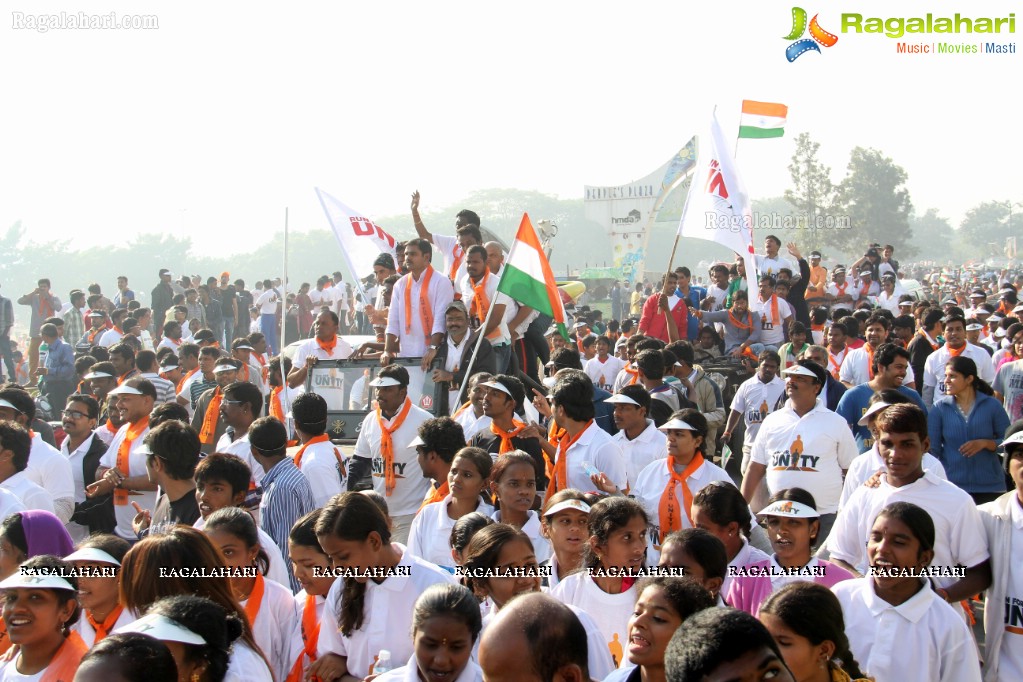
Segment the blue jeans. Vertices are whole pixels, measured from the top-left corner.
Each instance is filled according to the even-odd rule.
[[[497,374],[506,374],[511,358],[511,344],[503,344],[493,348],[496,360],[496,366]]]
[[[260,327],[261,331],[265,337],[269,354],[274,355],[278,354],[280,350],[278,342],[278,332],[275,314],[261,314],[260,319]]]

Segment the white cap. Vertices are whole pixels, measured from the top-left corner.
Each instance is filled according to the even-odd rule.
[[[1004,439],[1002,443],[1003,448],[1007,445],[1023,444],[1023,431],[1019,431],[1014,434]]]
[[[1016,313],[1018,313],[1023,312],[1023,304],[1019,304],[1013,308],[1011,312]]]
[[[0,399],[0,407],[3,407],[11,409],[21,414],[21,410],[14,405],[8,401],[4,399]]]
[[[670,420],[659,427],[657,429],[663,431],[672,430],[683,430],[696,431],[696,429],[685,421],[676,418]]]
[[[368,383],[370,386],[375,387],[402,386],[401,382],[391,377],[378,377]]]
[[[976,323],[971,323],[966,326],[965,331],[980,331],[984,329],[983,325]]]
[[[19,569],[12,575],[0,582],[0,589],[24,588],[43,589],[57,589],[68,590],[74,592],[75,588],[65,579],[56,574],[52,575],[23,575]],[[55,569],[56,572],[61,569]]]
[[[899,307],[905,306],[910,307],[915,303],[911,300],[906,300],[904,301],[900,301],[898,304]]]
[[[233,346],[232,350],[248,350],[253,351],[256,349],[247,343],[244,343]]]
[[[214,374],[235,371],[239,369],[232,364],[228,363],[220,363],[215,366],[213,370]]]
[[[618,393],[620,394],[613,394],[602,402],[614,404],[626,404],[641,407],[639,403],[633,399],[625,395]]]
[[[83,376],[83,380],[89,380],[97,378],[114,378],[114,376],[108,373],[99,371],[93,371]]]
[[[162,365],[160,367],[160,372],[164,372],[169,371],[180,368],[181,367],[177,364],[170,363],[172,364]]]
[[[857,424],[864,427],[868,426],[870,418],[882,410],[892,405],[883,401],[879,401],[869,406],[867,410],[863,413],[862,417],[858,420]]]
[[[109,391],[107,395],[119,395],[123,394],[132,395],[145,395],[143,392],[136,388],[126,384],[122,384]]]
[[[806,376],[817,380],[818,376],[810,369],[797,364],[783,370],[782,373],[787,375],[800,376]]]
[[[85,561],[92,562],[107,563],[119,566],[122,564],[108,553],[101,549],[93,547],[88,547],[77,550],[63,559],[68,562],[77,561]]]
[[[574,499],[566,499],[554,505],[544,513],[544,517],[549,517],[567,509],[573,509],[587,514],[590,513],[591,507],[586,503],[580,500]]]
[[[205,645],[206,641],[199,635],[183,626],[179,623],[165,616],[156,614],[149,614],[114,631],[114,634],[127,633],[136,633],[145,634],[160,640],[177,642],[185,644],[198,645]]]
[[[417,447],[421,445],[425,445],[425,443],[420,436],[417,435],[409,444],[407,447],[408,449],[412,449]]]
[[[510,397],[513,397],[509,389],[501,383],[496,381],[489,381],[485,382],[481,382],[478,385],[496,389],[506,394]]]
[[[777,516],[793,518],[819,518],[821,514],[809,506],[796,501],[786,500],[780,500],[771,504],[759,512],[757,516]]]

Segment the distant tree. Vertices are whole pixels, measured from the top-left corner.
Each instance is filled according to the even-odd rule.
[[[917,257],[922,260],[932,260],[943,263],[950,259],[961,262],[971,255],[968,249],[960,242],[961,234],[957,233],[947,219],[939,215],[938,208],[929,208],[921,215],[911,216],[910,223],[918,250]]]
[[[973,248],[972,256],[1003,256],[1007,237],[1023,235],[1023,211],[1018,211],[1011,215],[1009,202],[987,201],[972,208],[966,213],[959,230],[963,242]],[[1010,215],[1014,225],[1009,225]]]
[[[838,187],[838,201],[849,220],[851,229],[832,231],[829,235],[849,252],[862,254],[864,246],[871,242],[890,243],[902,257],[914,256],[916,252],[909,220],[913,209],[906,183],[908,176],[905,170],[879,150],[859,147],[852,150],[846,176]]]
[[[831,169],[823,165],[818,156],[820,144],[812,140],[808,133],[801,133],[796,139],[796,149],[788,166],[793,186],[784,192],[784,197],[801,215],[800,225],[796,240],[805,251],[820,250],[829,240],[829,231],[818,226],[818,218],[824,219],[826,215],[835,205],[835,188],[830,178]]]

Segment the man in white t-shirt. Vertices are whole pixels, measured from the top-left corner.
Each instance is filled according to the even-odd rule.
[[[269,279],[263,281],[263,291],[255,300],[253,305],[259,309],[260,331],[266,339],[269,352],[273,355],[280,351],[278,340],[278,327],[276,315],[280,300]]]
[[[866,548],[875,519],[883,508],[895,502],[913,503],[925,510],[933,520],[935,532],[933,568],[967,567],[964,578],[937,576],[933,578],[941,596],[953,604],[983,592],[991,582],[990,557],[980,515],[970,495],[951,483],[922,468],[923,457],[929,446],[926,415],[917,405],[899,404],[886,408],[878,414],[875,426],[878,431],[878,450],[888,466],[877,487],[861,486],[844,505],[827,543],[831,561],[857,574],[866,574],[870,568]]]
[[[907,292],[898,281],[895,273],[887,272],[881,278],[881,291],[877,299],[878,306],[886,309],[896,316],[900,314],[899,307],[899,298]]]
[[[772,276],[776,277],[779,271],[783,268],[787,268],[793,272],[793,265],[786,259],[779,256],[779,252],[781,245],[781,240],[777,237],[773,235],[768,235],[765,239],[764,247],[766,255],[756,255],[755,258],[757,270],[761,278],[768,276]]]
[[[112,390],[109,395],[116,396],[116,406],[125,422],[114,437],[100,462],[96,472],[96,481],[85,490],[88,497],[113,493],[116,524],[114,531],[119,537],[133,542],[137,540],[132,524],[137,512],[129,502],[134,501],[142,509],[155,509],[157,497],[155,484],[150,482],[146,465],[147,450],[144,446],[145,437],[149,431],[149,416],[156,399],[156,390],[152,383],[143,378],[132,378]]]
[[[627,472],[621,449],[608,433],[600,428],[594,420],[593,383],[583,371],[575,369],[563,369],[558,372],[551,394],[553,419],[564,433],[558,440],[550,444],[556,449],[555,456],[551,458],[554,463],[554,475],[548,487],[549,492],[553,488],[554,492],[568,488],[586,491],[596,489],[592,476],[602,472],[611,483],[621,489],[627,486]]]
[[[371,475],[373,489],[385,497],[393,524],[392,541],[405,544],[412,521],[430,487],[430,480],[423,476],[416,451],[407,447],[417,435],[419,425],[432,417],[430,413],[412,404],[408,397],[409,373],[403,366],[391,365],[383,368],[370,384],[376,389],[377,408],[366,415],[360,429],[349,473],[349,480],[355,483]]]
[[[874,353],[886,341],[890,325],[889,319],[882,314],[875,313],[865,323],[864,335],[866,343],[859,348],[849,350],[841,364],[839,379],[848,389],[859,385],[867,383],[873,379],[875,371]],[[901,386],[914,389],[916,378],[910,365]]]
[[[767,417],[761,426],[754,444],[750,465],[742,482],[742,494],[749,503],[762,479],[766,480],[769,494],[798,486],[813,495],[820,518],[820,538],[826,538],[834,522],[842,491],[844,473],[858,454],[856,443],[844,419],[824,406],[817,397],[826,381],[826,371],[813,361],[802,360],[783,371],[788,399],[784,407]]]
[[[768,350],[777,350],[785,341],[788,322],[793,316],[792,308],[784,299],[774,293],[776,281],[773,275],[762,275],[759,281],[761,326],[760,341]]]
[[[465,256],[470,246],[483,244],[479,216],[471,210],[463,209],[456,214],[455,223],[456,236],[441,235],[430,233],[422,222],[419,212],[420,195],[417,190],[412,196],[411,208],[414,224],[418,237],[432,243],[443,259],[443,267],[442,274],[450,279],[457,292],[461,292],[464,281],[468,277]]]
[[[381,364],[386,366],[395,357],[423,357],[422,368],[428,368],[445,335],[445,310],[454,297],[454,291],[451,282],[431,266],[432,250],[430,243],[423,239],[413,239],[406,244],[404,253],[406,274],[394,286],[389,310],[384,353],[380,357]]]
[[[832,306],[843,303],[851,305],[855,303],[859,295],[859,290],[847,278],[845,266],[839,265],[832,270],[832,280],[825,289],[825,297]]]
[[[33,510],[54,511],[53,498],[48,492],[28,478],[26,469],[28,464],[31,447],[31,437],[26,429],[12,421],[0,421],[0,489],[4,494],[3,499],[10,511]],[[13,495],[21,505],[15,504],[8,496]]]
[[[314,322],[315,336],[302,342],[295,351],[292,363],[292,369],[288,376],[288,386],[295,389],[306,381],[308,370],[319,361],[348,359],[352,353],[352,348],[338,333],[340,319],[334,311],[324,310],[317,315]],[[335,409],[344,409],[342,400]],[[337,388],[343,392],[343,385],[333,388]],[[343,376],[337,378],[343,381]]]
[[[966,336],[966,323],[963,317],[956,315],[944,318],[945,344],[929,355],[925,360],[922,397],[926,406],[931,406],[946,395],[945,386],[945,366],[951,357],[960,355],[972,359],[976,364],[978,376],[989,384],[994,382],[995,375],[990,355],[981,347],[968,343]]]
[[[470,315],[470,324],[474,331],[485,326],[483,333],[493,349],[496,361],[496,373],[500,374],[506,372],[511,356],[510,335],[505,320],[509,304],[514,305],[506,295],[497,291],[499,277],[491,273],[487,265],[487,251],[482,245],[472,245],[466,251],[465,259],[467,276],[461,283],[461,300],[465,303]]]
[[[647,417],[651,400],[649,393],[640,385],[625,386],[620,392],[603,401],[614,405],[614,420],[618,431],[612,438],[622,451],[628,479],[627,490],[633,487],[643,469],[652,462],[667,457],[667,439],[664,432],[658,429],[653,420]]]

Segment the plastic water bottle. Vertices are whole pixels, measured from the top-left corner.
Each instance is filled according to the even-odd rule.
[[[391,659],[391,654],[389,650],[383,649],[380,650],[373,668],[373,673],[377,675],[390,671],[394,668]]]
[[[43,341],[39,347],[38,356],[38,367],[45,367],[46,360],[48,355],[49,347],[47,342]]]

